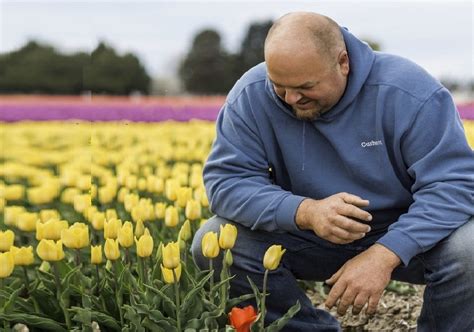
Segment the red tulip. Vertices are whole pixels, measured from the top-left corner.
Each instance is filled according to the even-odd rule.
[[[228,316],[230,321],[231,326],[235,328],[237,332],[250,332],[250,328],[251,324],[255,321],[257,317],[257,313],[252,305],[250,305],[244,308],[233,307],[231,311]]]

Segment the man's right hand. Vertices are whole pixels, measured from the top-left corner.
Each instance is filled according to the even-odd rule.
[[[370,227],[365,224],[354,220],[357,219],[368,222],[372,220],[371,214],[359,208],[369,206],[369,201],[348,193],[339,193],[321,200],[307,199],[303,200],[298,209],[296,215],[296,223],[301,230],[313,230],[315,234],[324,239],[333,243],[340,244],[347,244],[364,237],[366,233],[370,231]]]

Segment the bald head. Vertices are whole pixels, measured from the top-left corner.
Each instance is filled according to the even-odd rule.
[[[295,51],[302,52],[315,52],[324,58],[333,58],[341,51],[346,49],[343,37],[338,24],[328,17],[316,13],[308,12],[297,12],[284,15],[275,22],[269,31],[265,43],[265,58],[275,53],[282,54],[294,55]]]

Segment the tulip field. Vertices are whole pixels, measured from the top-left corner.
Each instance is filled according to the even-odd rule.
[[[230,224],[222,227],[219,233],[207,233],[203,239],[203,255],[209,259],[209,270],[200,271],[195,265],[189,251],[192,239],[198,228],[212,216],[202,177],[202,169],[215,135],[214,121],[223,99],[139,103],[125,102],[121,99],[88,104],[77,99],[64,98],[48,104],[48,99],[25,99],[21,102],[15,99],[0,98],[0,142],[1,146],[0,193],[0,327],[9,330],[20,323],[35,331],[278,331],[300,309],[297,302],[282,318],[264,327],[266,276],[261,290],[249,280],[254,293],[235,298],[229,297],[230,267],[233,263],[232,249],[238,238],[237,229]],[[275,245],[269,248],[262,263],[267,272],[277,268],[285,249]],[[474,111],[471,103],[461,114],[469,143],[474,149]],[[212,261],[222,258],[222,271],[213,271]],[[244,305],[246,300],[255,300],[257,307]],[[220,275],[220,280],[215,280],[213,272]]]

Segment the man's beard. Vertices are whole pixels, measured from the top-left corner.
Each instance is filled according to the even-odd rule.
[[[325,110],[322,108],[317,108],[319,109],[314,108],[307,110],[300,110],[296,107],[292,107],[293,112],[297,119],[305,121],[313,121],[317,119],[323,114]]]

